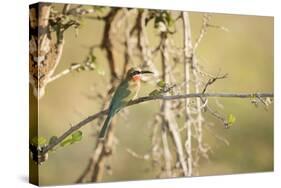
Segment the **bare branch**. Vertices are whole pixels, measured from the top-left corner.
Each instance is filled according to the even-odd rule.
[[[104,23],[105,23],[103,36],[102,43],[102,47],[106,52],[107,57],[109,64],[110,71],[112,76],[112,78],[111,82],[113,82],[114,79],[118,78],[117,72],[116,71],[116,67],[113,55],[112,46],[113,45],[111,39],[111,32],[113,21],[117,14],[120,9],[116,8],[110,11],[104,19]]]
[[[162,120],[162,122],[161,127],[162,125],[161,134],[162,142],[164,153],[164,160],[165,166],[164,171],[166,175],[166,177],[172,177],[172,161],[173,159],[171,154],[170,147],[168,141],[168,133],[170,126],[169,118],[170,114],[169,107],[170,109],[170,104],[169,102],[165,100],[161,102],[160,113]],[[168,68],[169,55],[167,49],[167,36],[164,34],[161,35],[162,47],[161,55],[162,73],[162,79],[165,83],[169,83],[168,75],[169,66]]]
[[[122,73],[123,77],[124,78],[128,69],[129,64],[131,63],[133,59],[132,50],[132,42],[131,33],[132,27],[129,20],[131,15],[130,16],[130,12],[126,9],[123,9],[125,16],[125,25],[126,29],[124,31],[125,40],[124,45],[125,45],[124,60],[124,65]]]
[[[205,85],[204,89],[203,89],[202,93],[205,93],[209,85],[210,86],[211,85],[216,81],[220,79],[225,79],[227,76],[227,74],[225,74],[221,76],[217,76],[208,80],[208,81]]]
[[[67,14],[71,6],[70,4],[65,4],[63,8],[63,9],[62,13],[65,14]]]
[[[275,96],[271,93],[203,93],[205,94],[199,93],[192,93],[183,95],[167,96],[151,96],[141,97],[132,101],[127,104],[127,106],[130,106],[150,101],[157,100],[175,100],[188,98],[205,97],[214,97],[235,98],[244,98],[263,97],[273,97]],[[40,154],[44,154],[48,152],[48,151],[52,149],[62,141],[68,136],[72,134],[75,131],[79,129],[85,125],[101,116],[105,115],[108,113],[108,109],[106,109],[92,115],[74,125],[60,136],[56,141],[44,148]]]
[[[151,48],[150,47],[150,43],[148,37],[147,31],[146,30],[145,19],[147,15],[147,10],[141,11],[139,10],[136,20],[137,36],[138,43],[138,47],[141,52],[142,56],[141,55],[143,62],[144,62],[142,66],[145,67],[149,67],[150,70],[154,72],[154,76],[157,78],[159,77],[159,73],[153,61],[152,60],[152,55],[153,53]]]
[[[69,68],[62,71],[54,76],[53,76],[49,79],[48,79],[47,83],[49,83],[58,79],[74,71],[79,69],[82,65],[83,64],[76,64],[74,65]]]
[[[202,24],[199,36],[196,41],[194,45],[193,50],[194,51],[196,50],[200,43],[207,31],[207,29],[209,25],[208,23],[209,23],[211,17],[210,15],[206,13],[206,14],[203,15],[203,24]]]
[[[162,124],[162,128],[161,135],[163,147],[164,153],[165,168],[166,176],[168,177],[172,177],[172,157],[168,142],[168,136],[167,136],[168,134],[167,121],[163,120],[164,122]]]
[[[110,126],[108,132],[107,136],[104,141],[98,140],[94,150],[89,160],[88,164],[86,168],[82,174],[76,182],[83,182],[88,174],[91,173],[90,179],[94,182],[101,181],[103,175],[104,169],[104,163],[105,159],[112,155],[113,142],[114,134],[113,129],[115,121],[112,121]],[[105,16],[103,20],[105,23],[103,34],[103,38],[100,47],[106,51],[106,57],[108,61],[111,74],[110,75],[110,86],[107,92],[107,94],[104,98],[103,109],[108,103],[113,90],[117,86],[118,82],[116,78],[118,77],[117,73],[115,69],[115,61],[113,53],[114,47],[112,42],[111,33],[114,28],[114,23],[119,9],[111,9],[111,11]],[[101,124],[103,119],[101,115],[98,120],[98,124]]]
[[[138,159],[147,160],[151,159],[150,158],[149,154],[141,155],[136,153],[136,152],[129,148],[127,148],[126,151],[132,156]]]
[[[191,59],[192,54],[191,50],[192,50],[190,25],[189,21],[189,17],[187,12],[183,12],[182,15],[184,31],[184,83],[185,91],[184,91],[186,95],[190,93],[190,89],[188,81],[190,80],[190,77],[189,64],[191,67],[192,63],[192,57]],[[185,125],[184,125],[187,129],[187,138],[185,144],[188,160],[187,158],[188,164],[188,176],[192,176],[192,164],[193,160],[192,155],[192,137],[191,139],[192,133],[192,128],[191,119],[192,119],[189,107],[190,100],[187,97],[185,100]]]

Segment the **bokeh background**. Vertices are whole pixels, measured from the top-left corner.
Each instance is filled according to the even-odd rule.
[[[212,13],[211,23],[228,28],[228,32],[218,29],[210,28],[198,48],[197,55],[201,65],[210,73],[217,73],[219,69],[224,73],[228,73],[228,78],[217,82],[209,88],[211,92],[273,92],[274,36],[273,30],[274,26],[274,17],[233,15]],[[226,114],[233,113],[237,119],[235,125],[229,129],[224,129],[217,120],[205,113],[206,120],[214,123],[212,131],[229,141],[229,147],[208,132],[204,131],[204,140],[212,147],[212,151],[209,155],[210,160],[201,160],[199,168],[200,176],[273,171],[273,105],[266,111],[263,106],[257,108],[247,99],[219,99],[225,108],[219,110]],[[59,135],[69,128],[70,124],[74,124],[86,117],[100,110],[100,101],[87,97],[98,91],[106,91],[109,80],[109,71],[105,56],[104,51],[97,50],[95,54],[100,69],[105,71],[105,75],[98,74],[94,71],[75,72],[55,81],[47,86],[45,95],[39,102],[39,135],[48,138],[55,135]],[[140,154],[146,154],[150,148],[150,133],[152,129],[148,124],[159,109],[159,100],[130,107],[127,117],[116,116],[117,121],[115,129],[115,133],[119,141],[111,158],[112,173],[105,173],[102,181],[111,181],[149,179],[156,177],[157,170],[152,168],[151,162],[134,158],[126,152],[126,148],[130,148]],[[95,144],[96,120],[82,128],[83,138],[81,142],[68,146],[50,154],[50,159],[39,167],[39,177],[41,185],[65,184],[71,184],[77,179],[86,166]],[[104,24],[98,21],[85,19],[77,37],[73,29],[67,31],[65,37],[65,44],[61,61],[56,70],[56,74],[69,67],[72,62],[81,62],[88,55],[90,45],[100,43]],[[191,29],[193,40],[198,36],[201,27],[203,13],[190,12]],[[156,86],[147,84],[141,90],[141,96],[147,95]],[[151,26],[149,30],[152,41],[156,33]],[[117,56],[117,62],[123,60]],[[31,105],[36,104],[31,99]],[[61,9],[60,5],[55,8]],[[122,70],[122,66],[118,70]]]

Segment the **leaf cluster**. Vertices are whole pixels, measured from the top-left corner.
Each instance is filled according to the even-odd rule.
[[[172,95],[173,95],[173,91],[172,88],[176,86],[174,85],[172,85],[172,86],[166,83],[162,80],[161,79],[158,83],[157,81],[157,88],[153,90],[153,91],[149,93],[149,96],[158,96],[163,95],[163,94],[168,92]]]

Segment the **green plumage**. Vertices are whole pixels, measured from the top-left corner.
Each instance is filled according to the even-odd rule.
[[[138,86],[139,85],[130,83],[130,78],[128,75],[125,80],[123,80],[117,88],[114,94],[110,104],[109,109],[108,115],[100,132],[99,137],[101,139],[105,138],[109,126],[114,115],[120,111],[127,103],[135,97],[138,91]]]
[[[110,104],[108,114],[103,126],[99,134],[99,139],[103,139],[105,138],[112,119],[114,115],[120,111],[121,109],[127,105],[129,101],[130,101],[136,97],[139,91],[140,87],[140,75],[149,73],[152,74],[152,72],[150,71],[142,71],[139,69],[131,68],[127,73],[126,77],[120,84],[117,88],[114,94]]]

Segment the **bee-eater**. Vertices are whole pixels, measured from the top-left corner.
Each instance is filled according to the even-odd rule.
[[[104,139],[106,136],[108,128],[114,115],[117,113],[124,107],[132,100],[136,98],[140,89],[141,74],[149,73],[153,73],[149,71],[142,71],[136,68],[132,68],[128,70],[128,71],[125,78],[124,79],[117,88],[112,98],[109,108],[108,114],[103,126],[99,134],[99,139]]]

